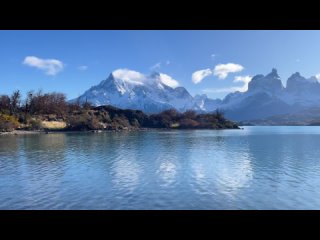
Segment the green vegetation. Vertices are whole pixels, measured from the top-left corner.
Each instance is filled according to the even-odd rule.
[[[223,112],[219,111],[209,114],[198,114],[193,111],[188,111],[184,113],[180,113],[174,109],[167,110],[157,114],[148,115],[138,110],[124,110],[109,106],[92,107],[89,103],[80,104],[79,102],[73,103],[67,103],[65,95],[61,93],[43,93],[39,90],[37,93],[29,92],[26,99],[22,102],[20,92],[16,91],[10,96],[4,95],[0,96],[0,131],[12,131],[16,129],[33,130],[69,130],[74,131],[97,130],[131,130],[143,128],[187,129],[215,129],[238,128],[236,124],[224,118]]]

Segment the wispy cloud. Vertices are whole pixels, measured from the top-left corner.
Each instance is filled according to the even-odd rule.
[[[199,70],[193,73],[192,75],[192,79],[193,83],[197,84],[201,82],[204,78],[213,74],[212,70],[208,68],[207,69]]]
[[[150,67],[150,70],[155,71],[155,70],[159,70],[163,65],[170,65],[171,61],[170,63],[170,60],[166,60],[165,62],[159,62]]]
[[[216,58],[217,55],[215,54],[211,54],[211,58],[212,60]]]
[[[161,62],[159,62],[150,67],[150,70],[156,70],[161,68]]]
[[[229,87],[225,88],[211,88],[203,89],[202,92],[207,93],[229,93],[233,92],[238,91],[242,88],[240,87]]]
[[[37,68],[41,70],[45,71],[45,74],[50,75],[55,75],[61,71],[63,70],[64,66],[63,62],[59,60],[55,59],[43,59],[33,56],[27,56],[22,63],[28,66]]]
[[[319,82],[320,80],[320,73],[316,74],[315,76]]]
[[[225,79],[227,77],[229,73],[234,73],[242,71],[245,68],[242,65],[233,63],[229,63],[225,64],[220,64],[216,65],[213,71],[213,73],[216,77],[217,75],[219,79]]]
[[[80,66],[79,65],[78,70],[84,71],[88,69],[88,66],[84,65]]]

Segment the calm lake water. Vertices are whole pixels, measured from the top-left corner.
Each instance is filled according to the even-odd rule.
[[[0,136],[0,209],[320,209],[320,127],[244,127],[244,130],[219,130],[126,132],[112,133],[81,133],[15,136]]]

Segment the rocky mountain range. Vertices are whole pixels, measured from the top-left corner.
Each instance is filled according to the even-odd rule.
[[[236,92],[228,94],[224,99],[214,99],[208,98],[205,94],[193,96],[183,87],[178,85],[176,81],[167,75],[162,73],[154,73],[148,76],[129,70],[121,70],[117,70],[111,73],[107,79],[92,87],[77,99],[81,102],[89,101],[95,106],[106,105],[112,105],[120,108],[141,110],[147,113],[156,113],[167,109],[174,108],[182,112],[189,110],[193,110],[199,112],[211,112],[219,109],[223,111],[227,118],[238,121],[248,121],[265,119],[276,116],[290,115],[320,107],[320,85],[316,77],[306,78],[302,76],[298,72],[291,75],[286,82],[286,88],[283,84],[275,68],[267,75],[260,74],[253,77],[248,86],[248,90],[244,92]]]
[[[307,78],[302,77],[298,72],[291,75],[288,79],[285,88],[275,68],[270,73],[265,76],[263,75],[257,75],[253,77],[248,86],[248,90],[245,92],[238,92],[232,93],[226,96],[219,107],[224,110],[229,118],[236,120],[250,120],[263,119],[278,115],[298,113],[314,107],[320,106],[320,85],[315,77]]]

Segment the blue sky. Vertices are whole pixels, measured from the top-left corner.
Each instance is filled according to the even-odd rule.
[[[274,66],[285,84],[287,78],[297,70],[306,78],[320,73],[320,31],[180,31],[176,30],[164,31],[65,31],[0,31],[0,94],[9,94],[14,90],[20,89],[24,95],[29,90],[57,91],[66,93],[69,100],[75,98],[92,86],[97,84],[104,79],[113,71],[120,68],[126,68],[146,74],[156,71],[167,74],[184,86],[192,95],[205,93],[212,98],[222,98],[231,91],[239,90],[244,91],[248,82],[254,74],[268,74]],[[192,80],[193,73],[202,70],[206,70],[201,72]],[[209,76],[202,79],[198,76],[205,73]]]

